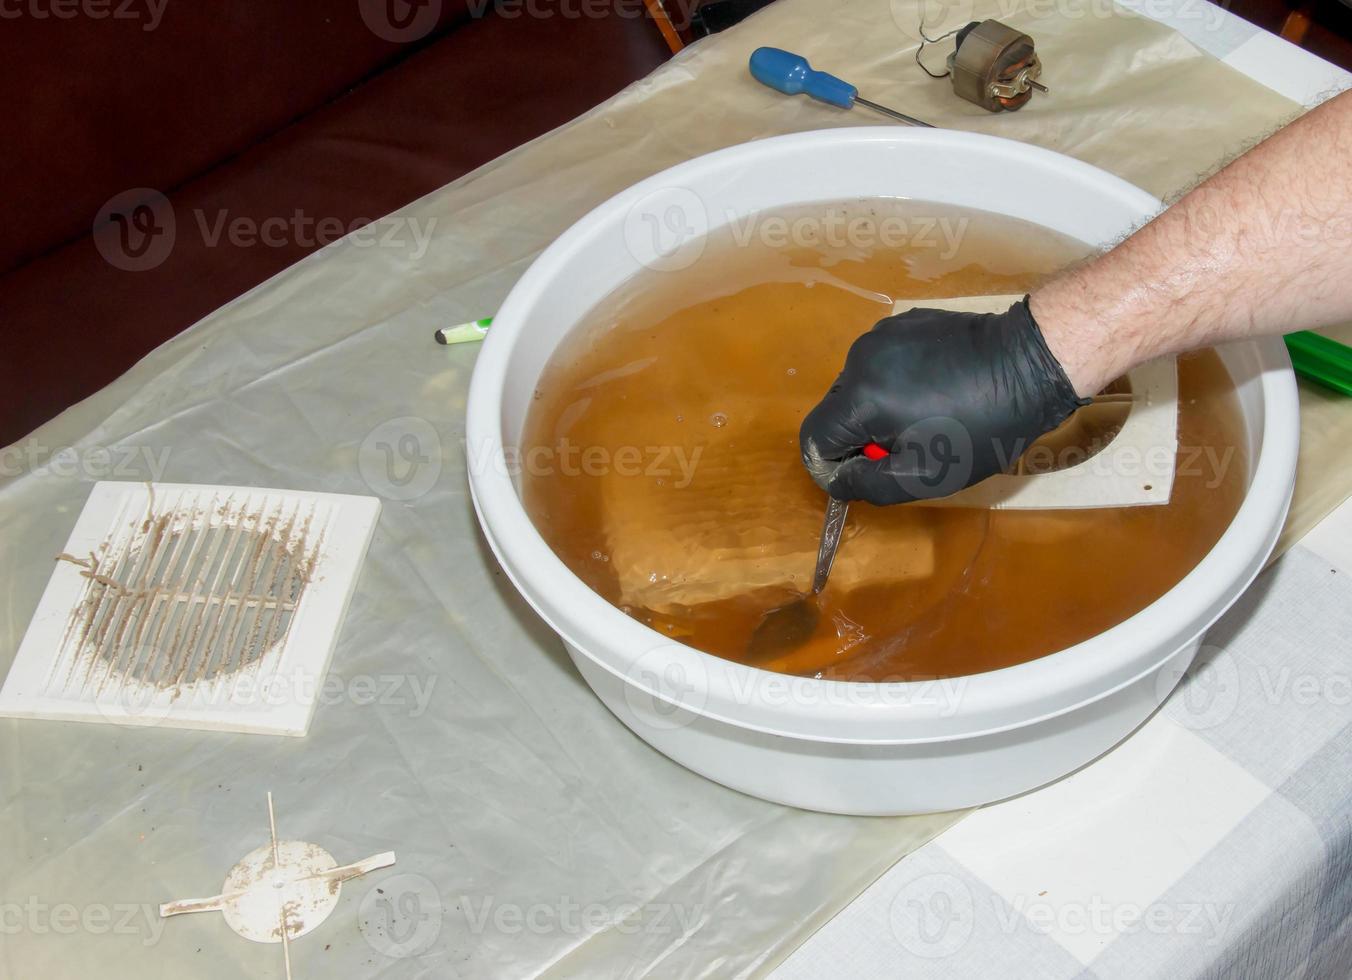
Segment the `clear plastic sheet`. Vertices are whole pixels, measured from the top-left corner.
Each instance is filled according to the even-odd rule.
[[[571,667],[557,641],[508,586],[477,533],[466,490],[462,411],[475,349],[435,347],[432,329],[492,312],[535,254],[584,211],[643,176],[711,149],[776,133],[878,121],[769,92],[746,76],[746,55],[761,43],[795,49],[856,82],[866,96],[936,123],[1039,143],[1105,167],[1160,195],[1169,195],[1295,113],[1295,106],[1201,53],[1176,33],[1103,3],[964,3],[929,13],[930,34],[995,15],[1035,36],[1053,93],[1013,115],[989,116],[919,73],[913,59],[919,12],[912,0],[781,0],[740,27],[697,45],[592,113],[504,157],[286,271],[157,350],[120,380],[5,452],[0,499],[0,669],[6,669],[58,553],[95,478],[213,482],[380,494],[385,506],[309,737],[302,740],[0,720],[0,972],[7,976],[281,977],[281,949],[238,939],[216,915],[156,920],[159,901],[215,893],[232,864],[267,838],[265,790],[275,792],[280,836],[318,842],[343,862],[393,848],[399,864],[348,884],[335,916],[291,949],[296,976],[731,976],[758,973],[779,960],[885,868],[961,816],[851,820],[790,810],[731,793],[666,761],[608,716]],[[1295,532],[1346,496],[1347,405],[1314,395],[1308,405]]]

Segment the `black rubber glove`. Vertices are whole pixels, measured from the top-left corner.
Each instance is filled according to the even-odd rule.
[[[1080,399],[1043,337],[1025,298],[1002,314],[975,314],[919,309],[883,319],[853,343],[840,376],[822,401],[806,416],[799,433],[802,458],[813,479],[833,497],[882,505],[946,496],[1007,469],[1038,437],[1056,427],[1089,399]],[[860,454],[869,441],[880,445],[890,453],[877,461]]]

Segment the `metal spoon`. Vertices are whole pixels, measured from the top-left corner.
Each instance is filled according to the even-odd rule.
[[[848,511],[848,503],[829,496],[819,548],[811,593],[800,597],[768,611],[754,630],[748,644],[748,654],[753,660],[762,661],[801,645],[814,631],[820,618],[820,608],[816,598],[825,588],[838,550]],[[888,449],[875,442],[867,442],[858,453],[877,463],[889,455]]]
[[[801,645],[814,632],[820,618],[820,609],[816,598],[825,588],[840,542],[848,511],[848,502],[828,497],[828,501],[811,592],[768,611],[754,630],[748,645],[748,653],[754,660],[765,660]]]

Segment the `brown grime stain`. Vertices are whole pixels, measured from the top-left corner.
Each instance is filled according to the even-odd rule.
[[[286,642],[294,616],[322,552],[324,533],[312,538],[315,509],[298,504],[288,516],[280,503],[272,507],[232,508],[233,497],[202,510],[195,504],[155,514],[152,505],[125,541],[115,542],[112,533],[85,560],[62,551],[54,560],[76,566],[88,585],[71,613],[49,685],[63,659],[67,666],[63,690],[80,670],[83,688],[93,686],[95,697],[111,681],[120,685],[132,680],[180,695],[185,685],[204,679],[213,667],[215,678],[260,665],[266,655]]]

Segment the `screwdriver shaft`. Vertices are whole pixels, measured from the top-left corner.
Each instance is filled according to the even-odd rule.
[[[935,128],[931,124],[860,97],[856,96],[855,102],[894,119],[916,126],[928,128]]]

